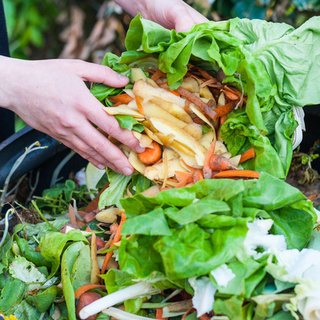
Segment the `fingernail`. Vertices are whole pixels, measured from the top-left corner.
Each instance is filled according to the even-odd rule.
[[[101,170],[104,170],[105,168],[105,166],[101,164],[100,163],[97,167]]]
[[[118,79],[122,81],[128,80],[128,78],[127,77],[120,74],[118,74]]]
[[[146,151],[145,150],[145,148],[140,146],[139,144],[136,148],[136,152],[139,153]]]
[[[133,172],[132,168],[126,167],[122,170],[122,172],[123,174],[128,176],[132,174]]]

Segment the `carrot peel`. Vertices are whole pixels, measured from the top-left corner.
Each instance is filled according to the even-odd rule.
[[[251,148],[249,149],[243,153],[242,152],[241,157],[239,163],[245,162],[246,161],[250,159],[255,157],[255,152],[254,148]]]
[[[230,102],[222,106],[215,109],[214,110],[216,113],[217,117],[220,117],[229,113],[234,110],[234,109],[236,105],[237,104],[233,101]]]
[[[169,318],[165,318],[161,315],[163,315],[163,309],[161,308],[157,308],[156,311],[156,319],[159,320],[165,320]]]
[[[259,178],[260,174],[260,173],[255,171],[249,170],[226,170],[215,174],[213,177],[214,178],[241,178],[250,178],[254,179],[255,178]]]
[[[127,104],[133,100],[133,98],[129,95],[126,93],[121,94],[116,96],[114,96],[107,98],[112,102],[116,103],[120,102],[122,104]]]
[[[137,106],[138,109],[141,114],[144,115],[144,112],[142,104],[141,99],[139,96],[135,96],[135,99]]]
[[[163,77],[167,76],[166,75],[165,73],[160,70],[158,70],[152,75],[151,80],[156,81],[160,78]]]
[[[211,144],[209,148],[205,157],[203,169],[203,175],[205,179],[210,179],[212,175],[212,170],[210,167],[210,159],[211,157],[214,153],[216,144],[216,140],[214,140]]]
[[[202,112],[210,118],[215,121],[217,117],[217,116],[216,112],[205,103],[198,97],[190,92],[186,89],[180,86],[176,91],[178,93],[182,96],[183,96],[188,100],[193,103],[198,107],[199,107]]]
[[[106,289],[105,285],[93,284],[86,284],[84,285],[83,285],[76,290],[75,291],[75,299],[79,298],[82,294],[92,289],[101,289],[106,290]]]
[[[111,249],[114,245],[114,244],[121,240],[121,234],[122,226],[126,219],[125,213],[122,213],[121,218],[121,220],[118,228],[116,232],[113,240],[111,244]],[[103,262],[103,264],[101,270],[101,274],[104,274],[108,264],[112,256],[113,252],[114,251],[111,251],[107,253]]]

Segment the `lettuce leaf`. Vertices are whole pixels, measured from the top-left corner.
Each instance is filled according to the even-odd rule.
[[[150,54],[158,58],[158,67],[167,74],[169,84],[173,90],[178,87],[187,71],[187,66],[189,62],[206,68],[215,73],[221,68],[227,77],[223,82],[234,85],[245,92],[247,99],[246,108],[234,111],[229,115],[221,130],[222,137],[233,155],[238,154],[253,146],[257,155],[255,159],[248,161],[243,165],[247,169],[267,172],[283,180],[287,174],[292,156],[292,141],[294,130],[297,125],[292,112],[293,105],[300,106],[316,104],[320,102],[320,94],[317,88],[317,76],[320,71],[320,17],[313,17],[297,29],[285,24],[267,22],[262,20],[232,19],[228,21],[216,22],[212,21],[195,26],[188,32],[177,33],[173,30],[169,31],[153,22],[144,19],[139,15],[131,21],[126,40],[127,56]]]
[[[247,234],[248,223],[255,218],[274,218],[271,233],[284,236],[288,247],[301,248],[310,240],[316,215],[309,202],[301,192],[282,181],[266,173],[261,173],[259,180],[216,180],[204,179],[191,187],[164,191],[152,198],[139,194],[121,200],[121,204],[126,212],[127,220],[123,227],[123,235],[131,234],[131,237],[122,237],[119,253],[119,262],[121,270],[136,278],[147,279],[154,273],[160,274],[171,282],[184,280],[190,277],[206,275],[215,268],[234,259],[241,259],[241,263],[245,264],[249,259],[245,252],[243,244]],[[246,282],[246,288],[241,288],[250,295],[265,276],[265,272],[259,269],[261,263],[253,264],[255,269],[252,279]],[[234,268],[244,267],[240,265]],[[236,276],[239,271],[235,270]]]

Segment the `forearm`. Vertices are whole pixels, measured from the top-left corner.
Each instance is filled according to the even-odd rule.
[[[15,69],[14,71],[14,66],[11,62],[16,59],[14,59],[2,56],[0,56],[0,74],[1,78],[0,95],[0,107],[12,110],[14,104],[14,100],[15,98],[13,92],[10,88],[12,86],[16,86],[18,81],[11,78],[14,76]]]

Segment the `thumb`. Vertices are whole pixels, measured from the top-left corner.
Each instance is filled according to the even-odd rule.
[[[176,32],[181,32],[190,31],[190,30],[194,24],[194,22],[190,19],[177,19],[175,23],[175,28]]]
[[[177,6],[172,8],[173,17],[174,23],[174,27],[177,32],[181,32],[188,31],[196,24],[204,23],[209,21],[207,18],[191,7],[185,3],[184,2],[182,7]]]

